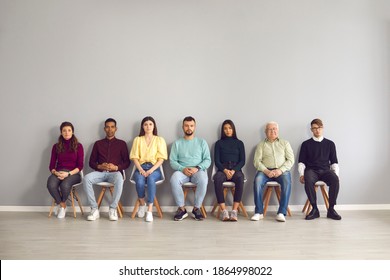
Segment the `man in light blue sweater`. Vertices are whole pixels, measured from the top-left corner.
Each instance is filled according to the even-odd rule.
[[[173,143],[170,154],[170,165],[175,171],[170,180],[171,186],[175,201],[178,207],[174,220],[176,221],[180,221],[188,217],[188,214],[185,207],[184,193],[182,188],[182,184],[189,182],[196,184],[195,200],[192,212],[193,218],[196,220],[202,220],[203,218],[200,210],[207,190],[208,179],[207,170],[211,163],[210,152],[206,141],[194,136],[196,125],[195,119],[191,117],[184,118],[182,127],[184,133],[184,137],[177,140]]]

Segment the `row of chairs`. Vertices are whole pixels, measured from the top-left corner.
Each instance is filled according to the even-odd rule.
[[[266,185],[263,197],[264,209],[264,218],[266,215],[270,199],[273,191],[275,191],[276,197],[280,202],[281,192],[280,184],[275,181],[269,181]],[[75,198],[78,203],[82,216],[84,213],[82,204],[77,192],[77,187],[82,184],[82,182],[72,186],[69,199],[72,205],[74,218],[76,218]],[[99,208],[107,189],[113,196],[113,191],[114,185],[107,182],[102,182],[95,184],[101,188],[97,203]],[[315,184],[315,191],[320,188],[327,210],[329,207],[329,200],[328,193],[326,189],[326,183],[322,181],[317,181]],[[227,181],[223,183],[225,200],[229,191],[234,197],[235,187],[234,182]],[[184,197],[186,199],[188,192],[192,190],[195,195],[197,185],[191,182],[183,183]],[[157,198],[155,195],[154,202],[159,218],[164,216]],[[307,199],[302,211],[308,214],[311,210],[312,207],[309,200]],[[131,218],[135,218],[135,217],[140,205],[139,200],[137,199],[132,213]],[[156,186],[162,184],[165,180],[165,176],[162,165],[160,168],[162,178],[156,182]],[[219,218],[221,210],[217,202],[215,202],[211,212],[213,215],[218,207],[217,216]],[[244,216],[248,218],[247,212],[241,200],[239,206],[239,210]],[[118,206],[118,214],[121,219],[124,213],[123,205],[119,201]],[[51,217],[55,204],[55,200],[53,199],[49,214],[49,217]],[[134,165],[130,178],[130,182],[135,185],[135,181],[132,179],[135,171],[135,167]],[[202,205],[201,212],[205,219],[207,215],[204,205]],[[292,216],[290,209],[287,209],[288,216]],[[216,171],[215,165],[212,174],[212,179]],[[83,180],[83,171],[81,171],[81,177]],[[125,173],[123,172],[124,179],[126,179]],[[244,183],[248,180],[245,178]]]

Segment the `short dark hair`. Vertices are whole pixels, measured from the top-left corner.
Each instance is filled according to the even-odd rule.
[[[191,116],[188,116],[183,119],[183,125],[184,123],[185,122],[194,121],[196,123],[195,119]]]
[[[143,128],[143,124],[147,121],[149,121],[153,122],[154,126],[153,133],[153,135],[158,135],[157,130],[157,128],[155,120],[150,116],[146,116],[148,117],[143,118],[143,121],[142,119],[140,129],[139,136],[144,136],[145,134],[145,132]]]
[[[105,127],[107,123],[110,122],[114,122],[116,127],[117,123],[116,120],[112,118],[108,118],[108,120],[107,118],[104,124],[105,124]]]
[[[314,124],[318,125],[319,127],[323,127],[323,123],[321,119],[317,118],[311,121],[311,126]]]
[[[229,120],[225,120],[222,124],[221,129],[221,139],[223,139],[227,138],[227,137],[224,131],[224,127],[227,123],[228,124],[232,127],[233,131],[233,133],[232,138],[237,139],[236,130],[235,126],[233,122],[234,121],[227,119]]]

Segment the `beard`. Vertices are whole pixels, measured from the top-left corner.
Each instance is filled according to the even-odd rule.
[[[190,136],[193,135],[193,131],[189,130],[188,130],[184,132],[186,136]]]

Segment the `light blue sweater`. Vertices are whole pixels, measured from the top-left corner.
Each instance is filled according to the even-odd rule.
[[[182,171],[186,167],[194,167],[199,166],[203,170],[207,169],[211,163],[210,151],[206,141],[204,139],[196,138],[189,140],[182,138],[175,141],[172,145],[170,156],[170,164],[173,169],[178,171]]]

